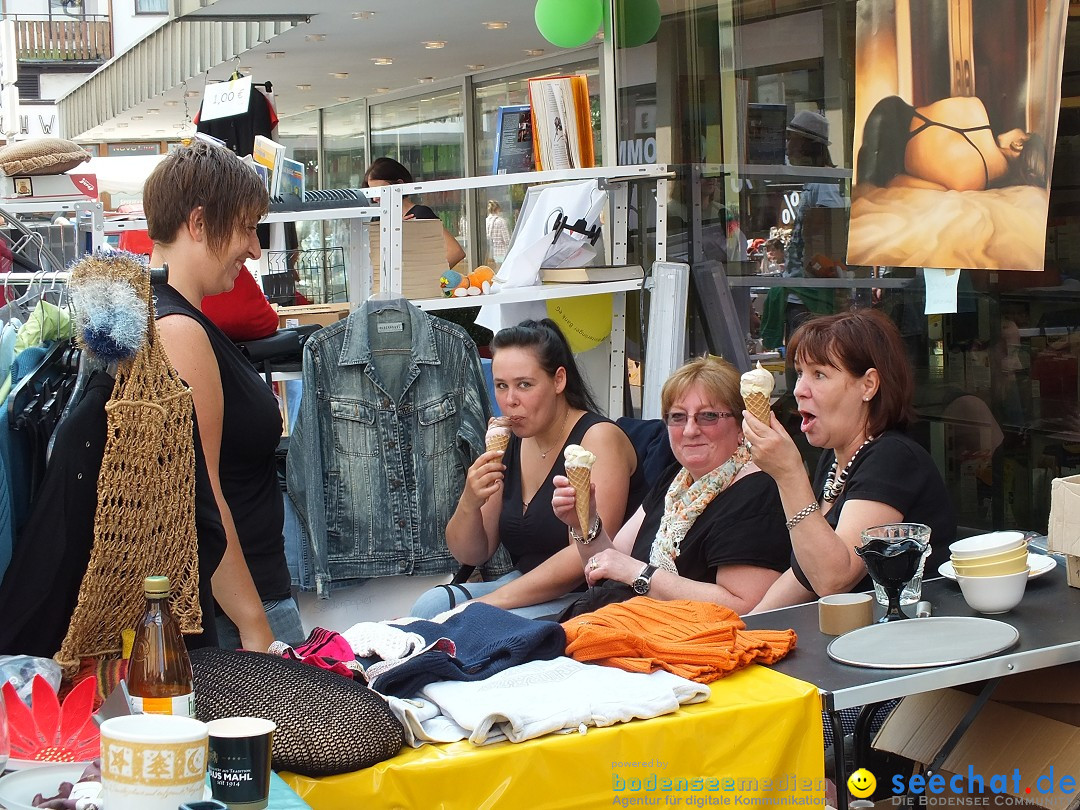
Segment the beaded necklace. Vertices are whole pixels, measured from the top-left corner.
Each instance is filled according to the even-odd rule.
[[[835,458],[826,477],[822,495],[825,501],[832,502],[836,500],[843,490],[853,464],[859,453],[876,438],[870,435],[854,453],[841,472],[837,475],[837,459]]]

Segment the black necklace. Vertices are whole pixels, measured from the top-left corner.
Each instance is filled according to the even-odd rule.
[[[835,458],[826,477],[822,495],[825,501],[832,502],[836,500],[843,490],[853,464],[862,449],[874,440],[874,436],[869,436],[854,453],[841,472],[837,475],[837,459]]]

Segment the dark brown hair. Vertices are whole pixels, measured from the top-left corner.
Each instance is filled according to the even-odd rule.
[[[208,247],[215,252],[221,249],[238,230],[261,219],[268,212],[269,196],[259,177],[253,169],[240,161],[236,154],[223,147],[196,138],[191,144],[169,155],[156,166],[144,184],[143,203],[149,237],[156,243],[171,244],[194,210],[202,206]]]
[[[565,336],[557,324],[549,318],[538,320],[526,320],[515,326],[506,327],[495,334],[490,346],[493,352],[506,348],[519,348],[533,351],[541,368],[553,378],[559,367],[565,368],[566,384],[564,388],[564,397],[570,406],[577,409],[597,413],[601,412],[577,365],[573,353]]]
[[[787,353],[799,364],[815,363],[829,365],[860,378],[871,368],[876,369],[879,379],[878,390],[869,402],[867,433],[875,436],[889,429],[903,429],[913,418],[912,406],[914,387],[913,374],[898,330],[888,317],[874,309],[862,309],[835,315],[812,318],[797,329],[788,343]]]
[[[373,161],[367,170],[364,177],[364,186],[367,187],[372,180],[380,180],[392,184],[402,183],[409,184],[414,183],[414,178],[406,167],[398,161],[388,157],[379,157]]]

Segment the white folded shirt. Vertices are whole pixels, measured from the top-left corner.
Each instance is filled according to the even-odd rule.
[[[476,682],[435,682],[423,688],[422,696],[438,704],[443,714],[470,732],[469,741],[478,745],[505,739],[518,742],[563,730],[577,730],[581,725],[603,727],[630,720],[650,718],[675,711],[680,704],[702,702],[711,695],[709,687],[662,670],[649,674],[627,672],[613,667],[582,663],[566,657],[530,662],[507,669],[487,679]]]

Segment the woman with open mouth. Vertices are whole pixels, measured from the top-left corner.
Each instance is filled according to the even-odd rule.
[[[897,328],[882,313],[868,309],[811,319],[796,330],[788,347],[798,376],[794,392],[802,422],[800,428],[811,445],[825,449],[812,482],[796,445],[773,414],[768,425],[744,410],[743,430],[757,465],[774,478],[779,488],[792,543],[791,568],[774,583],[753,612],[803,603],[828,594],[865,590],[873,586],[856,551],[864,529],[886,523],[917,522],[931,526],[931,571],[946,558],[956,530],[955,514],[940,474],[930,455],[904,432],[913,415],[914,378]]]

